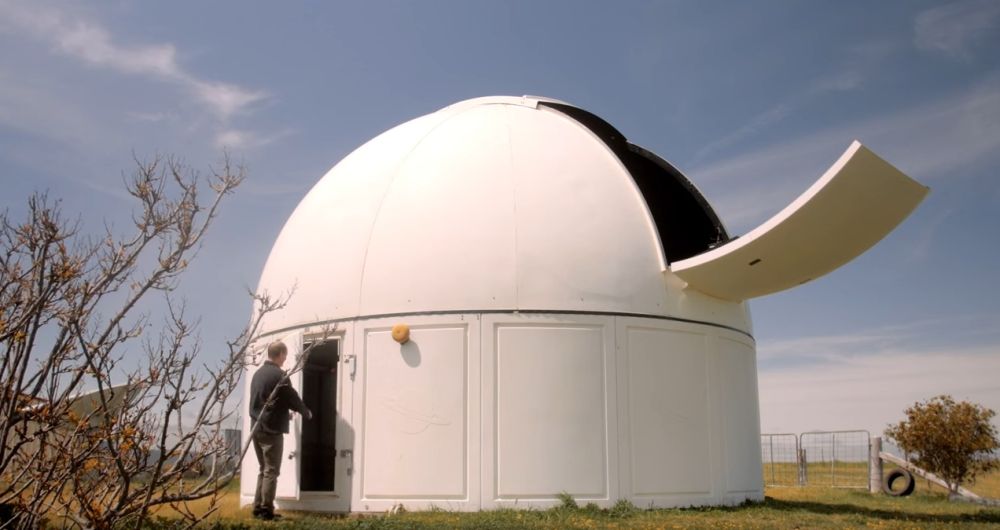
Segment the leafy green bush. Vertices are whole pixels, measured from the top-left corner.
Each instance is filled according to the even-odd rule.
[[[980,405],[964,401],[956,402],[951,396],[941,395],[926,401],[917,403],[905,410],[906,419],[888,428],[884,433],[910,456],[917,465],[943,478],[949,485],[949,489],[956,493],[960,484],[974,481],[977,475],[997,467],[996,461],[992,459],[993,452],[1000,448],[997,430],[992,423],[995,412]]]

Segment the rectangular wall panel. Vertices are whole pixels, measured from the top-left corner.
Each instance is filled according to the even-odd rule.
[[[467,449],[468,387],[468,326],[411,328],[410,341],[401,345],[392,340],[390,329],[369,329],[365,331],[364,408],[364,456],[361,497],[370,499],[387,498],[458,499],[467,497],[468,458]]]
[[[719,337],[717,341],[720,377],[724,399],[723,407],[724,415],[725,445],[727,469],[727,491],[731,493],[753,492],[762,490],[762,474],[761,461],[755,353],[752,347],[736,340]]]
[[[660,496],[676,494],[709,494],[711,477],[707,372],[707,340],[705,334],[659,329],[627,327],[628,398],[631,451],[631,492],[638,496]]]
[[[606,352],[603,326],[569,325],[522,326],[513,324],[496,326],[495,407],[496,492],[499,499],[553,498],[562,492],[581,497],[606,497],[608,489],[607,471]]]

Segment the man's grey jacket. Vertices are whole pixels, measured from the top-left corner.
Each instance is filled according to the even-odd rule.
[[[253,376],[251,384],[249,413],[254,422],[260,421],[263,432],[272,433],[289,433],[289,411],[294,410],[305,416],[309,414],[308,410],[298,394],[290,385],[285,377],[285,373],[280,367],[267,359]],[[264,406],[276,386],[278,389],[273,401],[266,409]]]

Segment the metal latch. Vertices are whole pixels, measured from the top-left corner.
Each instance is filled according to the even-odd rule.
[[[343,449],[339,452],[341,458],[346,458],[347,460],[345,469],[347,476],[351,476],[353,472],[353,451],[350,449]]]
[[[356,370],[356,356],[352,354],[350,355],[346,355],[345,358],[344,363],[350,365],[349,374],[351,380],[355,380]]]

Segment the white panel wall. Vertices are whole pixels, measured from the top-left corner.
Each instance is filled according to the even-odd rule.
[[[605,394],[603,337],[600,328],[505,327],[497,331],[497,457],[498,493],[501,498],[550,497],[562,491],[589,497],[605,497],[607,491]]]
[[[720,336],[716,340],[718,351],[720,383],[723,397],[722,412],[724,420],[725,459],[727,472],[727,494],[763,493],[760,442],[759,413],[755,351],[752,346],[744,342]]]
[[[240,480],[241,506],[252,502],[255,494],[256,482],[259,471],[259,466],[254,449],[251,444],[242,461]],[[246,443],[250,436],[252,420],[249,415],[250,391],[252,378],[262,361],[262,355],[258,352],[257,357],[249,359],[244,376],[244,382],[242,408],[242,443]],[[258,364],[250,364],[255,360]]]
[[[598,318],[572,315],[564,319],[535,316],[484,317],[484,387],[493,386],[492,401],[484,404],[484,507],[507,505],[551,505],[559,493],[566,492],[581,500],[607,503],[617,495],[617,476],[611,468],[611,461],[617,450],[617,429],[614,408],[613,317]]]
[[[488,314],[417,315],[354,322],[344,350],[357,356],[357,375],[350,379],[350,358],[344,360],[343,393],[354,396],[343,448],[354,449],[354,470],[349,487],[351,511],[382,511],[402,502],[408,509],[478,510],[502,507],[542,508],[558,504],[558,495],[566,491],[578,500],[607,506],[624,497],[641,506],[727,505],[762,496],[755,356],[752,340],[740,334],[705,325],[635,317],[523,314]],[[402,346],[391,339],[390,328],[400,322],[411,326],[411,342]],[[281,507],[315,509],[320,499],[305,499]],[[247,480],[241,490],[243,502],[252,497],[252,481]],[[252,456],[244,465],[245,477],[256,477]]]
[[[671,329],[668,324],[647,321],[640,325],[624,326],[627,368],[624,392],[627,396],[628,433],[630,480],[629,489],[634,497],[667,497],[680,494],[710,495],[711,491],[711,464],[709,418],[709,387],[707,367],[708,340],[704,333]]]
[[[364,464],[362,470],[362,494],[368,498],[464,498],[467,494],[467,412],[468,326],[412,328],[410,342],[400,345],[392,339],[390,329],[367,329],[365,339]]]

